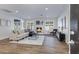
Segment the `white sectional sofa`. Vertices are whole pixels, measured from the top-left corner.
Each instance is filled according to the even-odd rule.
[[[10,35],[9,40],[16,40],[17,41],[22,39],[28,36],[29,32],[24,33],[16,34],[13,33]]]

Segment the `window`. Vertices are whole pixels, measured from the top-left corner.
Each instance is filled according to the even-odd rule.
[[[48,31],[49,31],[49,26],[45,26],[45,30]]]

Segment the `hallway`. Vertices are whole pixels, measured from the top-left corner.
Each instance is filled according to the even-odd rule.
[[[44,42],[42,46],[40,45],[31,45],[21,44],[13,43],[15,44],[9,43],[9,40],[8,39],[0,41],[0,53],[4,53],[2,54],[6,53],[5,54],[9,53],[10,55],[10,53],[15,54],[61,54],[68,53],[68,47],[64,42],[60,42],[54,37],[49,36],[45,36],[45,38]]]

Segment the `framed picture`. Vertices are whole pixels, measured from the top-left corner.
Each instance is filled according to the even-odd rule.
[[[63,26],[63,17],[61,20],[61,28],[62,32],[64,27]]]
[[[10,26],[11,25],[11,21],[9,20],[5,20],[5,26]]]
[[[5,20],[5,26],[8,26],[8,20]]]
[[[63,28],[66,29],[66,15],[63,19]]]
[[[1,18],[0,20],[0,27],[1,25]]]

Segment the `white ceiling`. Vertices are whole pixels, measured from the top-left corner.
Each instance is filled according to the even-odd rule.
[[[25,18],[23,19],[28,18],[39,17],[41,15],[45,16],[44,17],[48,16],[49,17],[59,17],[57,16],[61,15],[61,13],[65,11],[68,5],[66,4],[67,5],[63,4],[3,4],[1,5],[0,3],[0,14],[4,14],[8,16],[12,16],[16,17]],[[46,7],[47,10],[45,10]],[[6,11],[8,12],[5,12]]]

